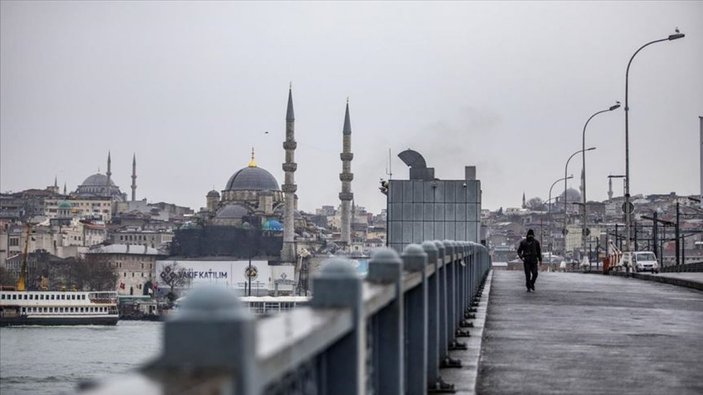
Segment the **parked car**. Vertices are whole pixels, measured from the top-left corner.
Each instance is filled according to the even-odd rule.
[[[660,266],[654,253],[649,251],[642,251],[638,252],[633,252],[633,263],[636,271],[639,272],[645,271],[649,271],[653,273],[659,273]]]

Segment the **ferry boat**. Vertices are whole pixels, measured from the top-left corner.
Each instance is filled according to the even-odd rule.
[[[93,291],[83,292],[72,291],[68,292],[50,291],[16,291],[0,290],[0,326],[19,325],[115,325],[119,320],[117,292],[111,291],[91,292]]]

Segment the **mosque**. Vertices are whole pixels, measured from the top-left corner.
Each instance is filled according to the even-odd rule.
[[[89,176],[77,187],[76,191],[71,193],[70,196],[73,199],[103,199],[107,198],[113,202],[123,202],[127,201],[127,197],[126,193],[121,192],[120,188],[113,182],[111,168],[111,156],[108,152],[107,165],[107,170],[106,174],[96,173]],[[136,189],[136,157],[133,155],[132,172],[132,199],[134,202]]]
[[[221,194],[214,189],[206,194],[206,205],[210,224],[224,226],[250,226],[264,230],[278,232],[283,231],[282,221],[284,214],[284,195],[277,181],[269,171],[257,166],[254,150],[252,149],[251,159],[247,166],[238,170],[229,178],[224,189]]]
[[[282,168],[285,174],[284,182],[281,186],[272,174],[257,164],[253,148],[249,165],[234,172],[221,191],[211,190],[206,195],[206,210],[200,214],[201,222],[177,229],[171,248],[171,256],[187,258],[208,257],[264,257],[271,262],[292,263],[297,262],[295,226],[302,218],[297,209],[295,174],[297,167],[295,160],[295,121],[291,88],[289,90],[285,122],[286,130],[284,143],[285,159]],[[350,246],[351,204],[353,197],[350,184],[354,177],[351,171],[351,125],[347,100],[343,130],[342,172],[339,177],[342,184],[340,196],[342,207],[342,239],[339,244]]]

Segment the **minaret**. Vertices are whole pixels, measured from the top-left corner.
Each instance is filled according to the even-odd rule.
[[[286,118],[286,138],[283,144],[285,152],[285,161],[282,165],[285,175],[285,182],[282,186],[285,201],[283,242],[281,254],[281,261],[284,263],[296,263],[296,258],[294,219],[295,199],[295,193],[297,189],[295,182],[294,174],[297,168],[295,161],[295,151],[297,144],[294,137],[294,115],[292,93],[292,85],[289,90]]]
[[[522,202],[522,209],[526,209],[527,208],[526,203],[525,191],[524,193],[523,191]]]
[[[341,202],[341,243],[348,249],[351,244],[351,220],[350,203],[353,199],[353,194],[351,191],[351,182],[353,179],[353,173],[351,173],[351,162],[353,158],[353,154],[351,151],[351,131],[349,109],[349,103],[347,98],[346,110],[343,131],[343,150],[340,156],[342,163],[342,173],[339,175],[342,182],[342,190],[339,195]]]
[[[136,182],[136,177],[137,179],[136,170],[136,154],[133,154],[132,173],[132,177],[131,175],[132,180],[131,191],[132,191],[131,196],[131,201],[135,202],[136,198],[136,187],[137,189]]]
[[[608,199],[611,200],[612,200],[613,196],[612,181],[612,177],[609,177],[609,182]]]
[[[111,174],[112,176],[111,169],[111,159],[110,152],[108,152],[107,167],[107,173],[106,171],[107,179],[106,192],[106,196],[111,196],[110,186],[111,184]]]
[[[63,195],[66,195],[67,193],[67,189],[66,182],[64,182],[63,191]]]

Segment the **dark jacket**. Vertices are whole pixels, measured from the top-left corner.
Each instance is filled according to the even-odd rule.
[[[533,262],[537,261],[542,262],[541,248],[539,242],[533,237],[528,236],[527,238],[522,240],[519,245],[517,252],[519,257],[525,261]]]

